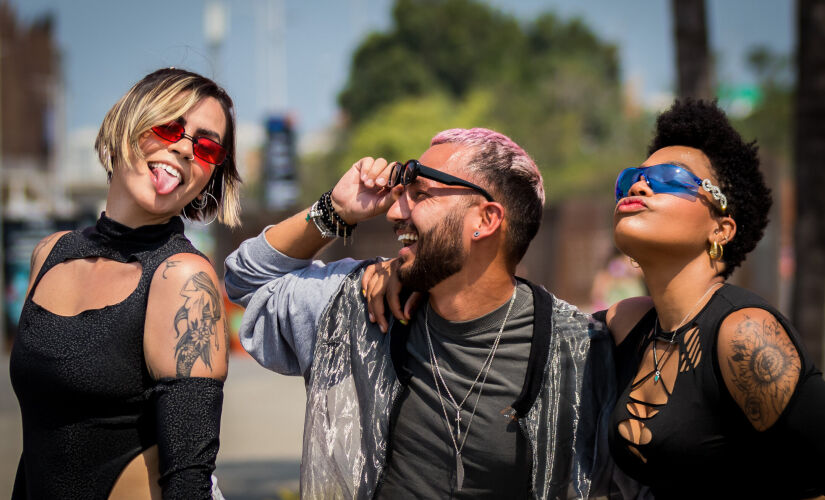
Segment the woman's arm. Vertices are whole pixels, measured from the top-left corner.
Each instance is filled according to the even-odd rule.
[[[148,299],[144,338],[144,348],[147,366],[151,375],[157,380],[169,377],[208,377],[222,380],[226,379],[228,364],[228,331],[218,279],[211,265],[206,259],[194,254],[178,254],[171,257],[158,267],[153,278]]]
[[[717,352],[721,374],[729,391],[755,429],[763,431],[771,427],[783,412],[795,390],[800,376],[801,364],[799,353],[783,327],[769,311],[757,308],[747,308],[736,311],[725,318],[720,327],[717,345]]]
[[[223,395],[223,380],[227,377],[228,361],[228,329],[216,274],[207,260],[195,254],[176,254],[162,263],[155,272],[150,289],[144,331],[144,350],[148,372],[157,382],[153,390],[154,418],[158,448],[160,483],[164,498],[210,499],[212,490],[211,474],[214,470],[218,448]]]

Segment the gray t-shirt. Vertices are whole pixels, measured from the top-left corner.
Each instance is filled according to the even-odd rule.
[[[411,323],[406,368],[413,374],[397,404],[396,414],[391,423],[390,456],[376,498],[385,499],[414,498],[524,498],[529,494],[531,450],[517,422],[505,414],[520,394],[526,373],[532,340],[534,311],[532,291],[528,285],[520,283],[510,316],[507,321],[461,454],[465,473],[462,491],[456,491],[456,465],[455,452],[434,380],[424,325],[426,307],[420,308]],[[457,403],[464,398],[488,355],[507,312],[509,300],[503,306],[482,317],[467,322],[449,322],[429,309],[429,331],[442,376]],[[461,432],[463,437],[478,395],[481,378],[461,409]],[[442,387],[442,396],[451,427],[455,430],[455,411]]]

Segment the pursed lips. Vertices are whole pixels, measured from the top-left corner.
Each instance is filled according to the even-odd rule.
[[[646,203],[641,198],[635,197],[627,197],[620,200],[616,207],[616,211],[629,211],[638,210],[643,208],[647,208]]]

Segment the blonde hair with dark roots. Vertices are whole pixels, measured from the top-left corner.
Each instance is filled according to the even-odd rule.
[[[222,145],[228,152],[223,164],[214,168],[212,176],[203,193],[213,195],[215,202],[206,196],[208,202],[204,208],[196,209],[191,202],[182,210],[186,216],[194,220],[209,220],[217,214],[217,219],[226,226],[235,227],[240,223],[239,177],[235,161],[235,126],[233,102],[226,92],[213,81],[196,73],[174,68],[164,68],[147,75],[132,87],[107,113],[102,123],[95,142],[98,156],[110,179],[115,168],[131,168],[128,161],[130,151],[142,160],[143,156],[139,146],[139,138],[154,126],[172,121],[180,117],[204,98],[213,97],[220,103],[225,114],[227,123]]]

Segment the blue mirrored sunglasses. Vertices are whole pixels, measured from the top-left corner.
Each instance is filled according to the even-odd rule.
[[[708,192],[719,202],[723,213],[727,207],[726,197],[722,194],[719,188],[711,183],[710,179],[703,180],[684,168],[673,164],[661,164],[648,167],[632,167],[622,170],[617,177],[615,188],[616,201],[628,196],[629,189],[640,179],[644,179],[654,193],[686,194],[696,196],[700,186]]]

